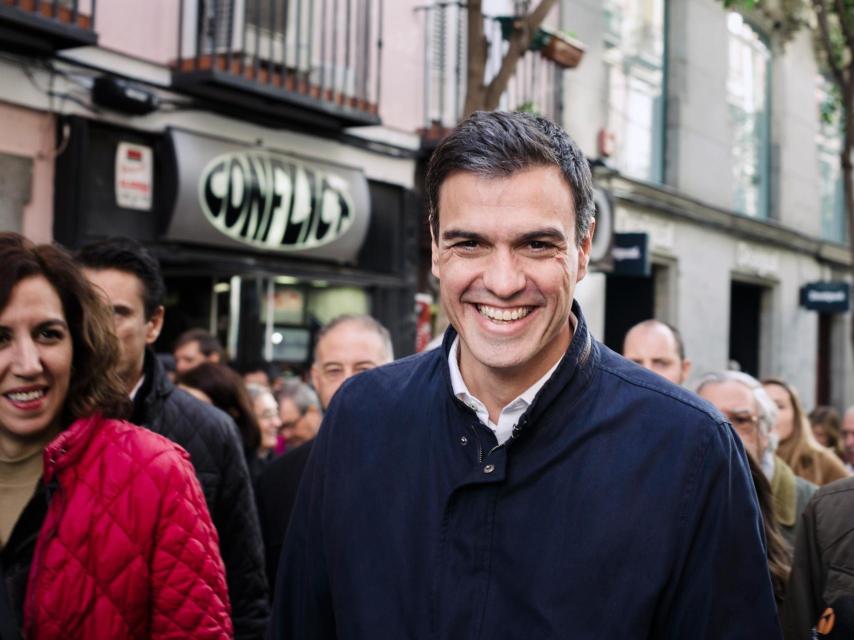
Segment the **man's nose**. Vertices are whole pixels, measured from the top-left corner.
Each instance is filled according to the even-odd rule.
[[[15,341],[15,350],[13,353],[13,361],[11,371],[15,375],[22,378],[31,378],[40,374],[43,370],[40,353],[38,347],[32,339],[28,337],[23,339]]]
[[[510,250],[499,249],[495,251],[484,272],[483,281],[486,288],[498,298],[509,298],[523,290],[526,284],[526,277],[524,272],[520,267],[517,260]]]

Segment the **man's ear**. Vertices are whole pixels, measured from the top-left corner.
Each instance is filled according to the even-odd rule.
[[[576,282],[580,281],[586,276],[592,247],[592,241],[594,236],[596,225],[595,219],[592,219],[587,234],[578,247],[578,266]]]
[[[319,389],[320,372],[316,364],[313,364],[310,369],[310,373],[311,383],[315,390]]]
[[[439,249],[432,225],[430,226],[431,243],[431,273],[439,280]]]
[[[164,307],[160,304],[156,309],[149,320],[147,321],[146,338],[146,344],[153,344],[159,336],[162,330],[165,312]]]
[[[683,382],[689,378],[692,367],[692,363],[689,359],[685,359],[682,363],[682,370]]]

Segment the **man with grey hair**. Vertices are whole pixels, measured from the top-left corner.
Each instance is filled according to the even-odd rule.
[[[312,384],[318,393],[324,410],[327,408],[334,394],[345,381],[356,374],[390,362],[394,359],[391,337],[387,329],[374,318],[368,315],[354,315],[346,314],[334,318],[318,332],[311,371]]]
[[[322,418],[321,403],[315,391],[307,384],[296,378],[285,379],[275,396],[279,406],[279,414],[282,421],[280,432],[284,438],[288,449],[294,449],[314,438],[319,428]]]
[[[776,422],[777,408],[759,381],[748,374],[735,370],[707,374],[701,378],[696,387],[697,394],[712,403],[729,421],[740,438],[746,450],[760,466],[770,483],[775,505],[775,517],[783,535],[790,545],[794,544],[797,523],[809,500],[816,491],[816,486],[806,480],[795,475],[789,466],[775,454],[778,440],[773,430]]]

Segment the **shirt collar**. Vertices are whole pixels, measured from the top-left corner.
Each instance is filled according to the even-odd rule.
[[[144,373],[143,373],[138,381],[129,394],[130,400],[133,402],[135,399],[137,394],[143,385],[145,381],[146,377]]]
[[[451,387],[456,397],[465,402],[469,399],[473,399],[482,404],[480,400],[471,394],[460,370],[459,358],[460,346],[460,338],[457,334],[451,344],[451,348],[448,354],[448,365],[451,375]],[[558,367],[563,359],[563,355],[542,377],[520,394],[504,408],[519,406],[525,410],[529,407],[537,395]],[[571,312],[568,319],[574,333],[579,322]]]

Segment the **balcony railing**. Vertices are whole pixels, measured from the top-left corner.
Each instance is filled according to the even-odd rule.
[[[93,45],[97,43],[97,35],[94,30],[95,0],[0,0],[0,49],[10,51],[43,54],[70,47]]]
[[[437,2],[431,5],[419,8],[423,21],[424,55],[423,78],[423,123],[422,136],[427,144],[442,138],[461,119],[466,94],[467,18],[465,2]],[[499,108],[506,110],[518,110],[535,112],[559,123],[562,115],[562,68],[535,51],[528,51],[519,61],[514,75],[501,98]],[[488,16],[484,21],[484,32],[488,45],[485,82],[489,83],[498,72],[508,44],[503,38],[501,20]]]
[[[240,109],[244,116],[278,120],[281,127],[292,121],[324,127],[337,127],[379,123],[380,77],[382,42],[383,0],[181,0],[177,58],[174,66],[173,83],[178,88]]]

